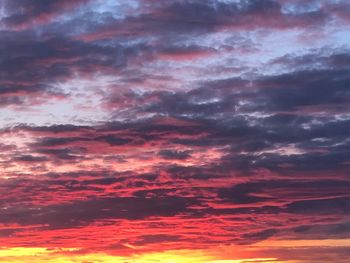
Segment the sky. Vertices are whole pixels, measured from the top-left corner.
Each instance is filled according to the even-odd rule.
[[[345,0],[35,0],[0,0],[0,262],[9,263],[157,263],[323,263],[350,262],[350,2]]]

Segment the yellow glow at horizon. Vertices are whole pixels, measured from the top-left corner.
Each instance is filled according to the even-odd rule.
[[[265,263],[278,262],[273,258],[260,258],[252,259],[230,260],[225,260],[215,259],[211,256],[208,256],[199,251],[194,251],[170,252],[149,253],[149,254],[136,255],[129,257],[121,257],[100,253],[95,253],[83,255],[78,255],[70,252],[80,250],[75,248],[53,249],[39,248],[29,248],[17,247],[15,248],[0,248],[0,262],[17,263],[23,262],[30,263],[38,263],[42,262],[55,263],[67,263],[71,262],[76,263],[86,262],[113,263],[157,263],[155,262],[164,263],[233,263],[254,262],[259,260]]]

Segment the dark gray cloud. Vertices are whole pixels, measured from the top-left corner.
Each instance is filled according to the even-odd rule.
[[[75,227],[91,223],[99,219],[127,219],[131,220],[144,219],[148,217],[154,217],[173,216],[177,214],[188,210],[188,206],[195,204],[194,200],[186,198],[172,197],[153,198],[117,197],[94,199],[65,204],[54,205],[39,207],[15,207],[4,210],[0,217],[1,223],[17,223],[23,225],[49,225],[49,228],[66,228]]]
[[[136,55],[134,47],[124,47],[120,44],[114,44],[113,46],[99,45],[93,43],[89,43],[58,35],[52,34],[45,37],[39,36],[33,31],[16,32],[8,31],[2,31],[0,38],[0,50],[3,55],[0,61],[0,97],[3,106],[11,104],[30,104],[33,100],[47,97],[51,99],[69,97],[66,91],[56,87],[56,83],[65,81],[73,77],[74,73],[84,75],[103,73],[112,71],[115,73],[126,65],[127,57]]]
[[[163,150],[159,152],[159,154],[160,156],[166,159],[183,160],[188,159],[189,156],[190,158],[190,153],[185,151],[177,151],[167,150]]]
[[[271,237],[277,233],[278,231],[275,229],[267,229],[262,231],[254,233],[250,233],[242,235],[243,241],[239,242],[239,244],[255,243],[260,241],[265,240]]]
[[[307,200],[297,201],[292,203],[287,206],[287,211],[292,213],[311,214],[341,214],[345,215],[349,214],[349,203],[350,197],[338,197],[336,198],[331,198],[311,200]]]
[[[30,26],[36,23],[45,23],[50,22],[50,20],[60,15],[64,14],[65,11],[69,11],[73,9],[82,4],[90,2],[89,0],[67,1],[52,0],[48,1],[44,1],[26,0],[22,1],[14,0],[5,0],[0,4],[3,6],[5,13],[5,17],[0,21],[10,26],[23,27]]]

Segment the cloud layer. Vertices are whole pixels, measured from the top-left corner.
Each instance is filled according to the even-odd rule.
[[[347,1],[233,0],[100,1],[96,0],[68,1],[4,1],[0,2],[0,185],[2,195],[0,199],[0,242],[7,247],[77,248],[76,254],[103,253],[118,256],[174,250],[208,250],[218,259],[240,259],[222,249],[235,247],[243,258],[271,258],[289,262],[337,262],[338,258],[350,260],[348,249],[350,234],[350,182],[348,174],[350,167],[350,38],[350,6]],[[302,256],[289,250],[308,251]]]

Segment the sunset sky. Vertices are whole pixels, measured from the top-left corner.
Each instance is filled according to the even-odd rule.
[[[254,263],[345,263],[350,261],[350,1],[345,0],[0,0],[0,263]]]

